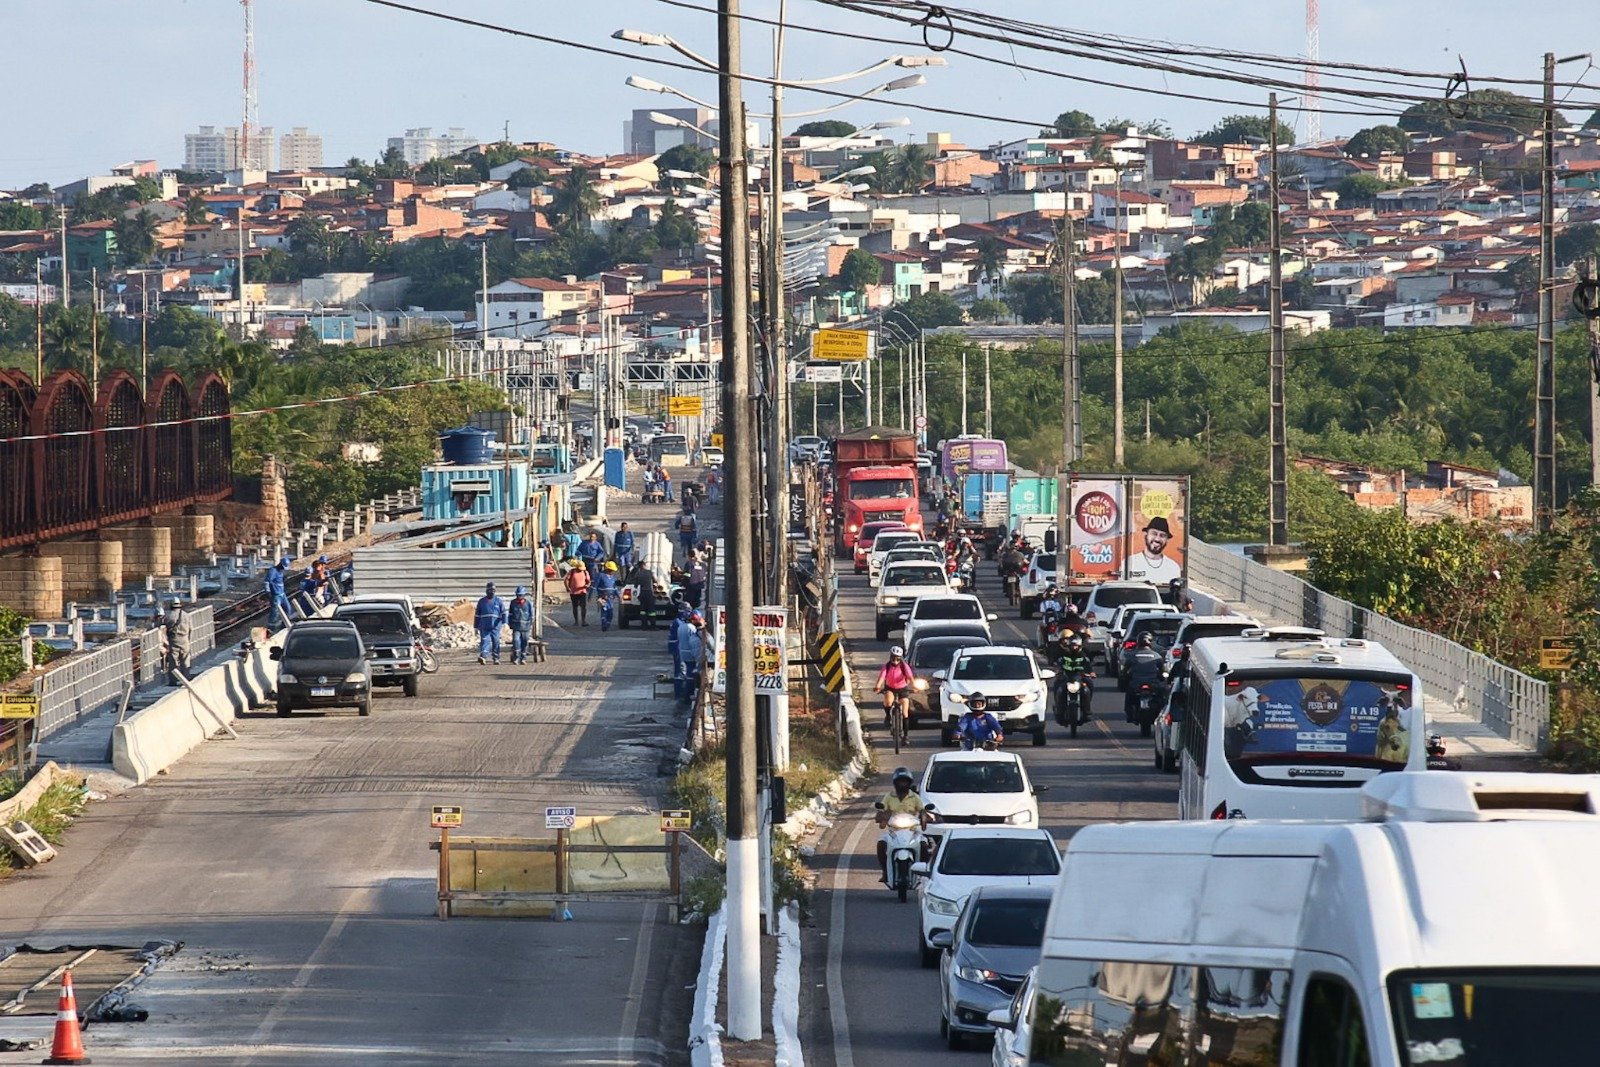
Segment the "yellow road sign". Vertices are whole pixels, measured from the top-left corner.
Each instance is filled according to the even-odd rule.
[[[692,812],[688,809],[663,809],[661,813],[660,827],[663,833],[674,832],[686,832],[692,830]]]
[[[464,809],[459,806],[436,805],[431,807],[431,827],[436,828],[459,828],[463,825]]]
[[[818,330],[813,337],[812,358],[822,360],[845,361],[859,361],[869,359],[870,333],[864,330]]]
[[[0,693],[0,719],[37,719],[40,707],[40,698],[38,694],[28,693]]]
[[[724,448],[724,435],[720,433],[709,434],[710,440],[711,447]]]
[[[1540,667],[1544,669],[1565,670],[1569,668],[1575,652],[1576,642],[1573,637],[1542,637],[1541,641],[1540,654]]]
[[[825,685],[829,692],[838,694],[844,687],[844,673],[842,635],[838,632],[824,633],[818,640],[818,652],[817,657],[820,662],[820,670]]]
[[[701,397],[687,396],[679,396],[667,398],[667,414],[673,416],[701,416],[703,407],[703,401]]]

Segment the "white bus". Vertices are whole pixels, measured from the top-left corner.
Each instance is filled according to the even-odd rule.
[[[1325,638],[1318,630],[1287,628],[1251,630],[1240,636],[1204,638],[1190,646],[1187,671],[1179,681],[1186,689],[1175,706],[1184,708],[1179,806],[1183,819],[1264,818],[1356,819],[1360,811],[1360,786],[1384,772],[1427,768],[1422,694],[1417,676],[1382,646],[1362,640]]]

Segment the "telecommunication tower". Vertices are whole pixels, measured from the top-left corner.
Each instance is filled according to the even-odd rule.
[[[257,98],[253,26],[253,13],[252,0],[240,0],[244,14],[243,83],[243,113],[240,130],[238,160],[241,170],[257,169],[261,162],[255,158],[253,139],[259,124]]]
[[[1306,118],[1305,131],[1307,144],[1315,145],[1321,141],[1320,114],[1320,73],[1318,64],[1320,56],[1319,7],[1318,0],[1305,0],[1306,53],[1304,113]]]

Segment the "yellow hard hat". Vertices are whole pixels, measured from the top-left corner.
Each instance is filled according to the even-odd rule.
[[[616,572],[618,569],[616,562],[606,562],[603,568],[608,572]]]

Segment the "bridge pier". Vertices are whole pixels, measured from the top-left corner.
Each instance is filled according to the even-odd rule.
[[[67,599],[95,602],[110,601],[124,586],[124,551],[121,541],[109,538],[75,541],[56,541],[40,544],[36,550],[41,557],[55,557],[61,562],[62,595]]]
[[[124,582],[142,583],[148,575],[167,576],[173,573],[173,529],[166,526],[147,524],[108,527],[102,535],[107,538],[113,538],[122,543]]]
[[[64,605],[62,558],[56,556],[26,555],[0,557],[0,604],[30,617],[41,619],[56,619],[62,616]]]

